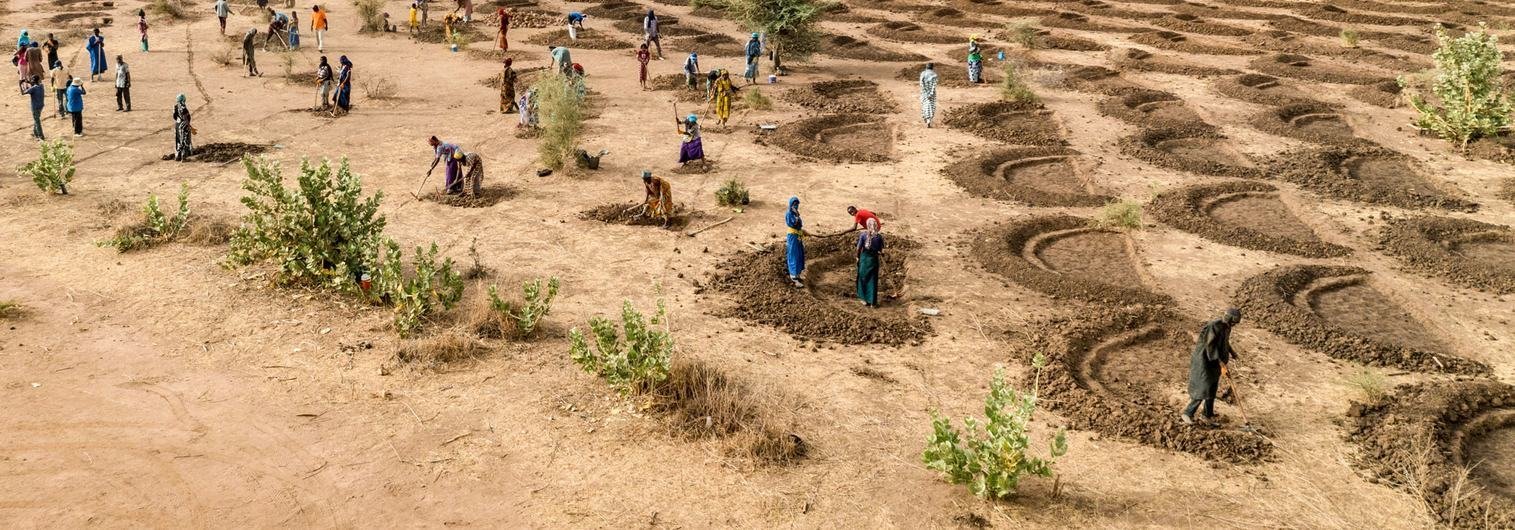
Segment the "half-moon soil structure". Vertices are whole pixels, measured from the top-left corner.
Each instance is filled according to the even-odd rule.
[[[1189,186],[1158,194],[1145,208],[1159,221],[1216,242],[1244,248],[1319,258],[1345,256],[1351,249],[1322,241],[1311,227],[1296,216],[1280,198],[1277,188],[1265,183],[1250,181],[1231,181]]]
[[[982,197],[1019,202],[1033,206],[1091,207],[1105,204],[1115,199],[1107,195],[1093,193],[1089,185],[1080,175],[1078,152],[1064,147],[1010,147],[989,150],[950,165],[943,170],[945,176],[971,194]]]
[[[975,237],[971,252],[985,268],[1029,289],[1060,299],[1066,298],[1111,304],[1164,304],[1172,302],[1170,297],[1148,290],[1144,271],[1132,240],[1123,232],[1094,228],[1088,219],[1067,215],[1050,215],[1026,218],[986,230]]]
[[[1468,219],[1433,216],[1392,219],[1381,232],[1379,242],[1385,251],[1399,258],[1412,270],[1456,285],[1503,294],[1515,293],[1515,229]]]

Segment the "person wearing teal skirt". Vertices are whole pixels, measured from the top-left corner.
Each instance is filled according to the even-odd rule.
[[[884,239],[879,230],[877,218],[869,218],[864,231],[859,236],[857,244],[857,269],[856,292],[858,297],[867,307],[877,307],[879,273],[883,263],[882,253],[884,246]]]

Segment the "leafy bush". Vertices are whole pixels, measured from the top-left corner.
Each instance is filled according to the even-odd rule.
[[[383,0],[353,0],[353,4],[360,18],[361,23],[360,28],[360,32],[384,32],[384,24],[383,10],[384,4]]]
[[[541,76],[533,86],[538,99],[538,109],[542,125],[541,138],[538,146],[539,156],[543,165],[550,169],[561,170],[573,157],[578,138],[583,129],[584,114],[583,99],[571,85],[567,77],[559,73],[551,73]]]
[[[820,33],[817,29],[817,23],[826,5],[810,0],[724,0],[713,4],[718,4],[725,8],[727,18],[742,24],[749,31],[763,33],[766,37],[768,46],[779,51],[780,55],[789,55],[802,58],[807,57],[816,50],[820,41]]]
[[[967,485],[977,497],[992,499],[1004,499],[1014,494],[1022,477],[1029,474],[1044,477],[1052,477],[1054,461],[1068,452],[1065,431],[1059,430],[1051,440],[1047,458],[1037,457],[1029,453],[1030,439],[1028,427],[1037,406],[1038,390],[1035,382],[1029,394],[1023,394],[1009,387],[1002,370],[997,370],[991,384],[984,410],[988,423],[982,424],[973,417],[964,418],[965,430],[961,432],[953,426],[951,420],[933,412],[933,431],[922,454],[922,461],[929,468],[943,473],[950,483]],[[1038,354],[1033,364],[1038,379],[1045,360]]]
[[[43,192],[54,192],[67,195],[67,185],[75,175],[76,169],[73,160],[72,146],[62,140],[51,140],[40,143],[40,155],[38,159],[28,163],[17,170],[20,175],[30,177]]]
[[[1359,34],[1357,30],[1350,28],[1343,28],[1340,32],[1340,37],[1345,47],[1352,48],[1357,48],[1359,44]]]
[[[739,179],[731,178],[724,183],[715,193],[718,204],[722,206],[736,206],[745,205],[750,202],[750,198],[748,190]]]
[[[188,188],[186,184],[181,184],[178,200],[178,208],[171,218],[164,215],[160,208],[157,196],[151,194],[143,209],[145,218],[143,222],[121,228],[115,236],[104,243],[124,252],[146,248],[176,239],[188,224],[190,211],[187,204]]]
[[[1020,77],[1018,69],[1014,63],[1007,61],[1003,69],[1003,78],[999,86],[1002,98],[1007,101],[1018,102],[1035,102],[1039,100],[1038,96],[1030,89]]]
[[[1036,27],[1031,21],[1019,20],[1006,25],[1004,34],[1007,40],[1012,43],[1018,44],[1028,50],[1036,49],[1037,43],[1036,39],[1038,31]]]
[[[418,246],[413,257],[412,275],[406,277],[400,245],[392,240],[386,240],[383,261],[377,271],[375,282],[381,296],[394,306],[394,326],[402,337],[409,337],[422,327],[426,318],[441,310],[451,310],[462,297],[464,285],[460,274],[453,270],[453,261],[448,257],[437,263],[438,247],[434,242],[427,251]]]
[[[744,103],[750,108],[754,110],[772,110],[772,103],[771,99],[761,93],[760,89],[756,87],[752,87],[746,90],[743,99]]]
[[[500,319],[512,325],[511,335],[515,338],[530,338],[537,332],[540,321],[550,312],[552,303],[557,295],[560,285],[559,281],[555,276],[547,281],[545,294],[543,290],[543,281],[538,279],[522,283],[523,302],[518,306],[499,297],[497,286],[491,285],[488,289],[488,295],[491,308]]]
[[[271,262],[279,268],[275,279],[280,283],[315,285],[346,292],[357,292],[359,274],[376,269],[385,220],[378,212],[382,192],[364,198],[360,177],[351,172],[345,158],[334,173],[326,160],[315,166],[303,160],[295,189],[285,187],[279,166],[261,158],[244,157],[243,163],[248,175],[242,187],[249,193],[240,200],[249,210],[230,242],[229,265],[245,265],[257,262]]]
[[[593,317],[589,323],[595,341],[592,348],[578,328],[570,330],[571,347],[570,352],[571,360],[585,370],[601,377],[623,395],[646,391],[668,378],[674,342],[666,324],[666,308],[660,299],[657,304],[657,312],[649,321],[627,301],[623,303],[620,326],[611,320],[600,317]]]
[[[1102,208],[1098,217],[1095,221],[1097,227],[1136,230],[1142,228],[1142,205],[1134,201],[1115,201],[1107,204]]]
[[[1494,136],[1511,122],[1512,104],[1501,82],[1501,56],[1496,37],[1488,33],[1486,26],[1480,25],[1479,31],[1470,31],[1454,39],[1442,27],[1437,30],[1439,48],[1432,56],[1437,68],[1431,88],[1433,99],[1427,100],[1424,94],[1417,92],[1410,95],[1410,103],[1419,114],[1416,125],[1432,131],[1442,138],[1457,143],[1459,151],[1465,151],[1469,142],[1480,137]],[[1411,88],[1412,81],[1402,77],[1399,82],[1405,88]]]

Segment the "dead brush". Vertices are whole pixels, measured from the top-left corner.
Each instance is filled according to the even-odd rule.
[[[217,64],[226,67],[231,67],[237,65],[242,50],[238,44],[231,42],[226,42],[224,46],[218,50],[210,54],[210,59]]]
[[[362,81],[359,82],[359,87],[363,92],[366,98],[374,100],[385,100],[394,99],[397,94],[397,88],[394,82],[386,77],[377,76],[373,77],[367,77]]]
[[[694,438],[718,438],[722,440],[727,453],[764,463],[787,463],[803,458],[808,449],[802,438],[795,434],[797,423],[792,406],[774,395],[756,390],[751,386],[733,377],[714,365],[698,360],[680,359],[672,364],[667,378],[651,391],[658,409],[668,414],[673,431]]]
[[[474,337],[459,330],[453,329],[427,336],[403,341],[395,353],[395,359],[401,363],[426,367],[436,366],[476,358],[489,350]]]

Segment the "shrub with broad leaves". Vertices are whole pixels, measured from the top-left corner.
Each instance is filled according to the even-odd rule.
[[[159,207],[159,201],[156,195],[150,195],[143,209],[145,219],[141,222],[123,228],[112,238],[104,243],[115,248],[120,252],[125,252],[142,249],[173,240],[181,234],[189,222],[188,189],[187,184],[181,184],[178,200],[178,208],[172,217],[166,216]]]
[[[989,499],[1003,499],[1014,495],[1022,478],[1028,475],[1052,477],[1054,460],[1066,454],[1068,449],[1065,432],[1059,429],[1050,442],[1046,458],[1031,455],[1029,426],[1037,406],[1037,384],[1033,383],[1031,391],[1024,394],[1010,387],[1005,380],[1003,370],[998,370],[993,378],[984,409],[986,423],[971,417],[964,419],[965,428],[961,431],[954,427],[950,419],[933,413],[933,431],[922,454],[922,461],[928,468],[941,472],[950,483],[967,485],[974,495]],[[1033,364],[1038,379],[1045,360],[1038,354]]]
[[[68,194],[67,185],[74,177],[76,170],[73,159],[73,153],[71,145],[62,140],[51,140],[40,143],[40,155],[38,159],[18,168],[18,173],[31,179],[43,192],[54,192],[64,195]]]
[[[667,325],[666,309],[661,299],[657,304],[657,311],[649,321],[628,301],[623,303],[619,326],[614,320],[594,316],[589,322],[594,341],[592,345],[577,328],[570,330],[571,347],[570,355],[573,362],[588,372],[598,375],[623,395],[644,392],[668,378],[674,342]]]
[[[1458,37],[1451,37],[1444,28],[1438,27],[1437,34],[1439,48],[1432,56],[1436,66],[1430,86],[1431,98],[1417,90],[1410,94],[1410,104],[1419,113],[1417,125],[1457,144],[1459,150],[1466,150],[1468,143],[1475,139],[1497,135],[1511,123],[1512,103],[1502,82],[1501,53],[1495,35],[1487,33],[1487,27],[1481,24],[1477,31],[1469,31]],[[1398,83],[1403,87],[1413,90],[1415,83],[1410,77],[1401,77]]]
[[[541,279],[523,282],[522,287],[523,302],[519,305],[503,299],[499,295],[497,286],[491,285],[488,289],[489,305],[501,321],[508,322],[514,327],[510,333],[513,338],[529,338],[534,336],[542,319],[549,313],[560,286],[559,280],[554,276],[548,280],[545,285]]]

